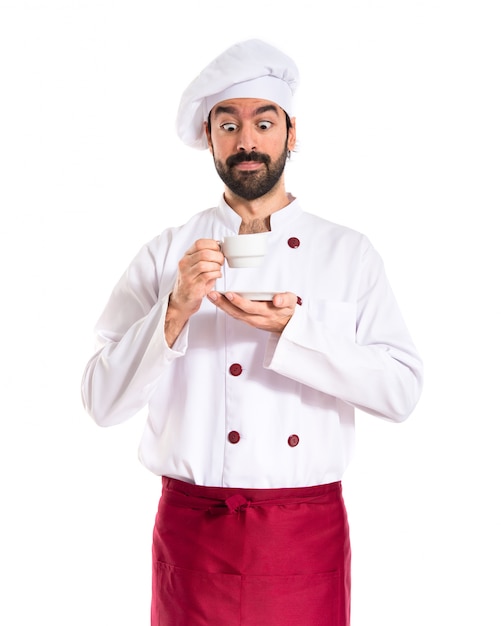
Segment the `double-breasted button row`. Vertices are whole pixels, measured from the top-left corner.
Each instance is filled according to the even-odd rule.
[[[228,433],[228,441],[233,444],[237,444],[240,440],[240,434],[236,431],[233,430]],[[296,447],[299,443],[300,440],[298,435],[294,434],[289,436],[287,442],[290,447]]]
[[[298,249],[301,244],[299,238],[295,237],[290,237],[287,242],[289,247],[293,249]],[[302,301],[301,297],[297,296],[297,303],[298,305],[302,305]]]

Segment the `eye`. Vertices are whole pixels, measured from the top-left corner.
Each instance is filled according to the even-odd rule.
[[[260,121],[258,124],[258,128],[261,130],[267,130],[272,126],[272,122],[264,120],[265,121]]]
[[[235,123],[229,122],[230,123],[225,123],[221,125],[221,128],[226,131],[229,132],[233,132],[237,129],[237,125]]]

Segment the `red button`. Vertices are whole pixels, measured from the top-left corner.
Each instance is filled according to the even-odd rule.
[[[302,304],[302,298],[299,296],[297,296],[297,304],[301,306]]]
[[[237,363],[235,363],[231,365],[229,369],[230,374],[234,376],[238,376],[242,373],[243,369],[241,365]]]
[[[236,431],[231,431],[228,435],[228,439],[230,443],[235,444],[239,442],[240,438],[240,436],[238,432]]]
[[[294,248],[298,248],[300,245],[300,240],[296,237],[292,237],[288,239],[288,243],[289,247]]]
[[[299,438],[297,435],[293,434],[288,439],[288,445],[291,447],[295,447],[297,446],[299,442]]]

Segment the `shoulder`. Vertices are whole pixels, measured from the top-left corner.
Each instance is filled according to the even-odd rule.
[[[308,233],[314,242],[327,245],[341,245],[362,250],[366,250],[372,246],[367,236],[363,233],[350,227],[327,219],[312,213],[303,212],[300,218],[298,225],[304,232]]]

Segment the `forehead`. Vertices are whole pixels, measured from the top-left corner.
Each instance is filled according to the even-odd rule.
[[[269,100],[253,98],[234,98],[219,102],[214,106],[211,112],[212,116],[216,117],[220,115],[232,115],[244,117],[259,115],[266,113],[274,114],[280,116],[281,113],[285,115],[279,105]]]

